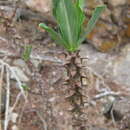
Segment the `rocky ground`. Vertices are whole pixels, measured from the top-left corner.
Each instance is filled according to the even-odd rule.
[[[130,73],[130,4],[129,0],[87,0],[87,2],[85,10],[87,18],[90,18],[92,11],[97,5],[106,4],[107,8],[100,19],[92,33],[86,37],[86,41],[82,44],[80,49],[75,58],[74,54],[69,55],[63,48],[56,45],[49,37],[48,33],[38,27],[39,22],[43,22],[55,28],[55,22],[50,12],[51,1],[45,0],[44,1],[40,0],[0,0],[0,78],[0,85],[2,98],[1,107],[1,113],[0,113],[2,128],[8,126],[7,130],[23,130],[21,129],[30,130],[28,129],[37,130],[129,130],[130,128]],[[29,61],[25,61],[22,57],[24,51],[24,47],[31,44],[32,50]]]

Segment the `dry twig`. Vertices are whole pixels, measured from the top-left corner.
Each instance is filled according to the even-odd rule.
[[[23,87],[22,89],[22,84],[19,78],[10,65],[6,63],[2,60],[0,60],[1,68],[0,83],[0,95],[1,97],[1,92],[3,79],[4,71],[4,67],[6,70],[6,104],[5,117],[4,126],[4,130],[7,130],[8,128],[8,122],[9,124],[11,114],[16,106],[21,96],[23,96],[25,100],[26,101],[27,101],[27,97],[25,93]],[[12,108],[10,110],[9,100],[10,102],[10,75],[12,74],[16,81],[20,90],[20,92],[17,96],[16,100]],[[1,99],[0,102],[1,104]]]
[[[10,115],[9,117],[10,113],[9,107],[10,95],[10,84],[9,71],[7,67],[6,70],[6,85],[7,83],[6,92],[6,106],[5,117],[4,126],[4,130],[7,130],[8,126],[9,119]]]
[[[4,65],[1,65],[1,69],[0,80],[0,114],[2,110],[1,111],[2,98],[2,91],[3,79],[4,67]],[[0,119],[0,130],[2,130],[1,121]]]

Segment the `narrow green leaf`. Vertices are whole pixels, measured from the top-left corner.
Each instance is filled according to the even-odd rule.
[[[104,10],[106,7],[105,5],[101,6],[96,7],[92,15],[92,16],[87,25],[86,32],[86,34],[89,34],[93,29],[95,25],[101,14]]]
[[[56,14],[57,17],[56,18],[60,27],[60,29],[62,36],[66,41],[67,43],[68,41],[68,45],[69,43],[71,47],[71,43],[72,45],[74,41],[75,43],[75,40],[74,40],[76,36],[74,38],[74,32],[72,31],[76,30],[74,28],[74,21],[72,21],[72,19],[74,20],[75,18],[75,14],[73,5],[71,0],[60,0],[59,4],[58,4],[59,6],[57,7]]]
[[[79,6],[76,6],[76,10],[77,18],[77,25],[76,26],[78,35],[77,33],[78,36],[78,40],[79,39],[82,27],[83,24],[85,19],[85,16],[83,12]]]
[[[56,19],[56,12],[58,4],[60,0],[52,0],[52,7],[53,5],[52,10],[53,15]]]
[[[60,35],[51,28],[44,24],[45,23],[40,23],[39,26],[40,27],[46,30],[50,35],[53,40],[57,42],[56,43],[64,46],[65,48],[66,46],[65,41],[62,39]]]
[[[99,18],[101,14],[104,10],[106,7],[106,5],[103,5],[96,7],[93,13],[91,18],[90,19],[84,32],[80,39],[79,38],[78,44],[79,44],[84,41],[87,35],[92,31],[95,26],[97,21]]]
[[[71,48],[76,48],[77,46],[77,42],[79,38],[79,35],[81,30],[81,26],[83,22],[85,16],[84,15],[81,9],[79,8],[81,7],[75,6],[71,0],[60,0],[58,4],[57,5],[56,14],[56,18],[58,25],[59,25],[62,38],[66,41],[67,45]]]
[[[83,10],[83,9],[85,5],[85,0],[76,0],[79,7]]]
[[[21,87],[26,91],[30,90],[29,86],[23,84]]]
[[[32,46],[30,45],[28,45],[24,47],[24,51],[22,55],[22,57],[24,61],[28,61],[29,60],[32,49]]]

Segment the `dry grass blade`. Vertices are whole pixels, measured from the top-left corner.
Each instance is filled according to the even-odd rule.
[[[6,90],[6,106],[5,117],[4,126],[4,130],[7,130],[8,126],[9,118],[10,111],[9,113],[9,108],[10,94],[10,84],[9,71],[7,67],[6,68],[6,85],[7,83]]]
[[[0,80],[0,114],[2,110],[1,111],[2,98],[2,91],[3,79],[4,67],[4,65],[1,65],[1,69]],[[1,121],[0,119],[0,130],[2,130]]]
[[[0,60],[0,64],[1,64],[8,68],[11,73],[17,82],[18,84],[18,86],[21,91],[23,96],[24,96],[25,100],[27,99],[26,95],[23,88],[22,89],[22,84],[20,80],[17,76],[16,74],[10,65],[6,63],[2,60]]]
[[[6,104],[5,117],[4,126],[4,130],[7,130],[8,129],[8,125],[10,120],[10,116],[17,104],[21,96],[23,96],[25,100],[25,102],[27,101],[27,97],[25,93],[23,87],[22,89],[22,84],[19,78],[10,65],[5,62],[2,60],[0,60],[1,67],[0,70],[1,68],[0,81],[0,105],[1,103],[1,99],[2,93],[1,93],[2,91],[3,83],[4,71],[6,74],[5,78],[6,84]],[[11,88],[10,83],[10,75],[14,75],[13,76],[15,79],[17,83],[20,90],[19,94],[18,94],[15,102],[12,108],[11,108],[9,103],[10,99],[10,94],[11,96],[10,91],[10,86]],[[2,129],[1,127],[1,123],[0,126],[0,130]],[[6,69],[6,72],[3,70]],[[0,109],[1,111],[1,107]]]

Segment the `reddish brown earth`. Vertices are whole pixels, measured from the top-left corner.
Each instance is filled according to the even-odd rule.
[[[44,20],[50,22],[38,14],[28,9],[24,12],[35,14],[39,17],[31,17],[31,15],[27,16],[24,18],[21,17],[15,18],[16,14],[15,15],[17,6],[13,7],[11,4],[7,5],[0,5],[0,42],[0,55],[1,59],[6,56],[11,60],[10,65],[13,65],[14,60],[21,59],[21,55],[23,51],[24,45],[32,45],[33,49],[34,57],[38,54],[42,57],[42,60],[38,66],[39,67],[35,67],[31,60],[25,63],[31,72],[31,75],[28,76],[29,80],[27,83],[30,89],[26,91],[27,95],[27,103],[22,96],[19,101],[19,102],[15,108],[14,112],[19,114],[15,125],[10,121],[8,130],[12,130],[12,126],[16,125],[18,128],[18,130],[78,130],[119,130],[120,128],[127,129],[124,124],[126,124],[129,130],[130,126],[126,121],[130,118],[124,117],[122,121],[116,121],[116,127],[111,118],[109,119],[103,115],[103,101],[107,101],[107,97],[103,97],[103,99],[93,99],[99,93],[95,87],[95,80],[97,77],[96,75],[86,74],[84,76],[86,82],[84,86],[82,80],[83,74],[79,72],[83,70],[81,57],[77,57],[77,61],[82,65],[78,68],[78,63],[75,61],[67,60],[72,58],[72,54],[70,57],[66,57],[67,52],[60,47],[54,44],[53,42],[45,31],[39,29],[38,24]],[[16,83],[11,80],[11,98],[10,102],[12,106],[16,100],[17,95],[19,92],[18,88],[16,87]],[[128,97],[129,93],[121,88],[121,87],[114,83],[108,82],[109,87],[114,91],[123,91],[123,94],[116,98],[118,99],[120,96],[124,96]],[[46,24],[49,24],[53,27],[54,25],[52,22]],[[2,118],[4,121],[4,112]]]

